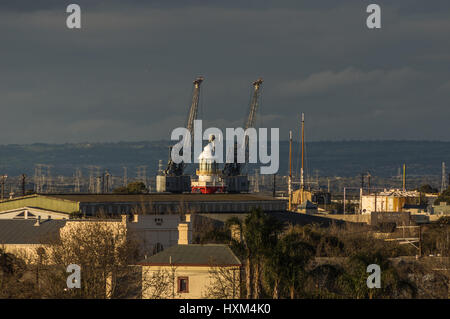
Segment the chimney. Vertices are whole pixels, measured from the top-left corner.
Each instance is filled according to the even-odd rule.
[[[131,222],[135,223],[138,223],[139,219],[139,218],[138,214],[134,213],[136,214],[133,214],[133,221]]]
[[[35,224],[33,225],[36,226],[40,226],[41,222],[41,216],[38,216]]]
[[[178,228],[179,236],[178,241],[178,245],[187,245],[191,243],[192,239],[192,231],[190,228],[190,223],[179,223]]]

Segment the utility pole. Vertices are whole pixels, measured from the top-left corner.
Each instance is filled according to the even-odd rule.
[[[273,191],[272,196],[275,197],[276,195],[276,174],[273,174]]]
[[[445,162],[442,162],[442,172],[441,189],[441,193],[445,191],[446,187],[446,167]]]
[[[422,257],[422,226],[423,225],[419,224],[419,257]]]
[[[76,169],[75,173],[74,188],[75,193],[80,193],[81,189],[81,180],[82,174],[80,169]]]
[[[406,191],[406,164],[403,164],[403,184],[402,182],[403,186],[403,191]]]
[[[26,191],[25,193],[26,180],[26,176],[27,175],[23,174],[21,176],[21,184],[22,192],[22,196],[26,196],[25,195]]]
[[[127,187],[128,183],[127,176],[127,168],[125,165],[123,168],[123,186],[126,187]],[[160,172],[162,172],[162,162],[160,159],[159,163],[160,167]]]
[[[343,213],[345,216],[346,206],[346,187],[344,187],[343,198]]]
[[[375,189],[374,196],[375,203],[375,207],[374,210],[376,214],[377,211],[377,194]]]
[[[361,189],[365,188],[364,187],[364,175],[365,174],[361,173]]]
[[[6,175],[2,175],[1,178],[1,201],[5,200],[4,199],[4,191],[6,180],[8,176]]]
[[[259,180],[258,169],[255,169],[254,182],[254,191],[255,193],[259,193]]]
[[[105,193],[109,193],[111,188],[111,177],[110,173],[106,170],[104,174],[104,188],[103,192]]]

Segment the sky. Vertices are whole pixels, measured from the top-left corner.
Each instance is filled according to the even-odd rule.
[[[172,129],[185,125],[192,92],[192,81],[199,75],[206,77],[202,86],[199,116],[204,122],[204,127],[239,127],[243,125],[250,99],[251,83],[259,77],[264,79],[257,125],[268,128],[279,127],[281,139],[287,139],[289,129],[298,132],[300,113],[305,112],[307,141],[360,140],[437,140],[450,141],[450,40],[450,4],[449,0],[345,1],[328,0],[316,1],[217,1],[185,0],[181,1],[55,0],[28,1],[1,0],[0,9],[0,144],[104,142],[157,140],[169,140]],[[66,28],[66,6],[71,3],[79,3],[82,13],[82,29]],[[366,8],[371,2],[381,5],[381,29],[368,29]]]

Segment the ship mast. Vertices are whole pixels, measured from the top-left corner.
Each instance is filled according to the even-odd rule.
[[[289,170],[288,187],[288,191],[289,201],[288,206],[290,212],[292,209],[292,131],[289,131]]]
[[[304,190],[304,113],[302,113],[301,124],[301,139],[302,143],[301,162],[300,183],[300,186],[301,190]]]

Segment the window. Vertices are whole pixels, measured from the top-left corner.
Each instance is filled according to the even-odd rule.
[[[188,277],[179,277],[177,278],[178,286],[178,293],[188,293],[189,291],[189,281]]]
[[[163,222],[163,219],[161,218],[155,218],[154,221],[155,219],[155,224],[159,226],[161,226]]]

